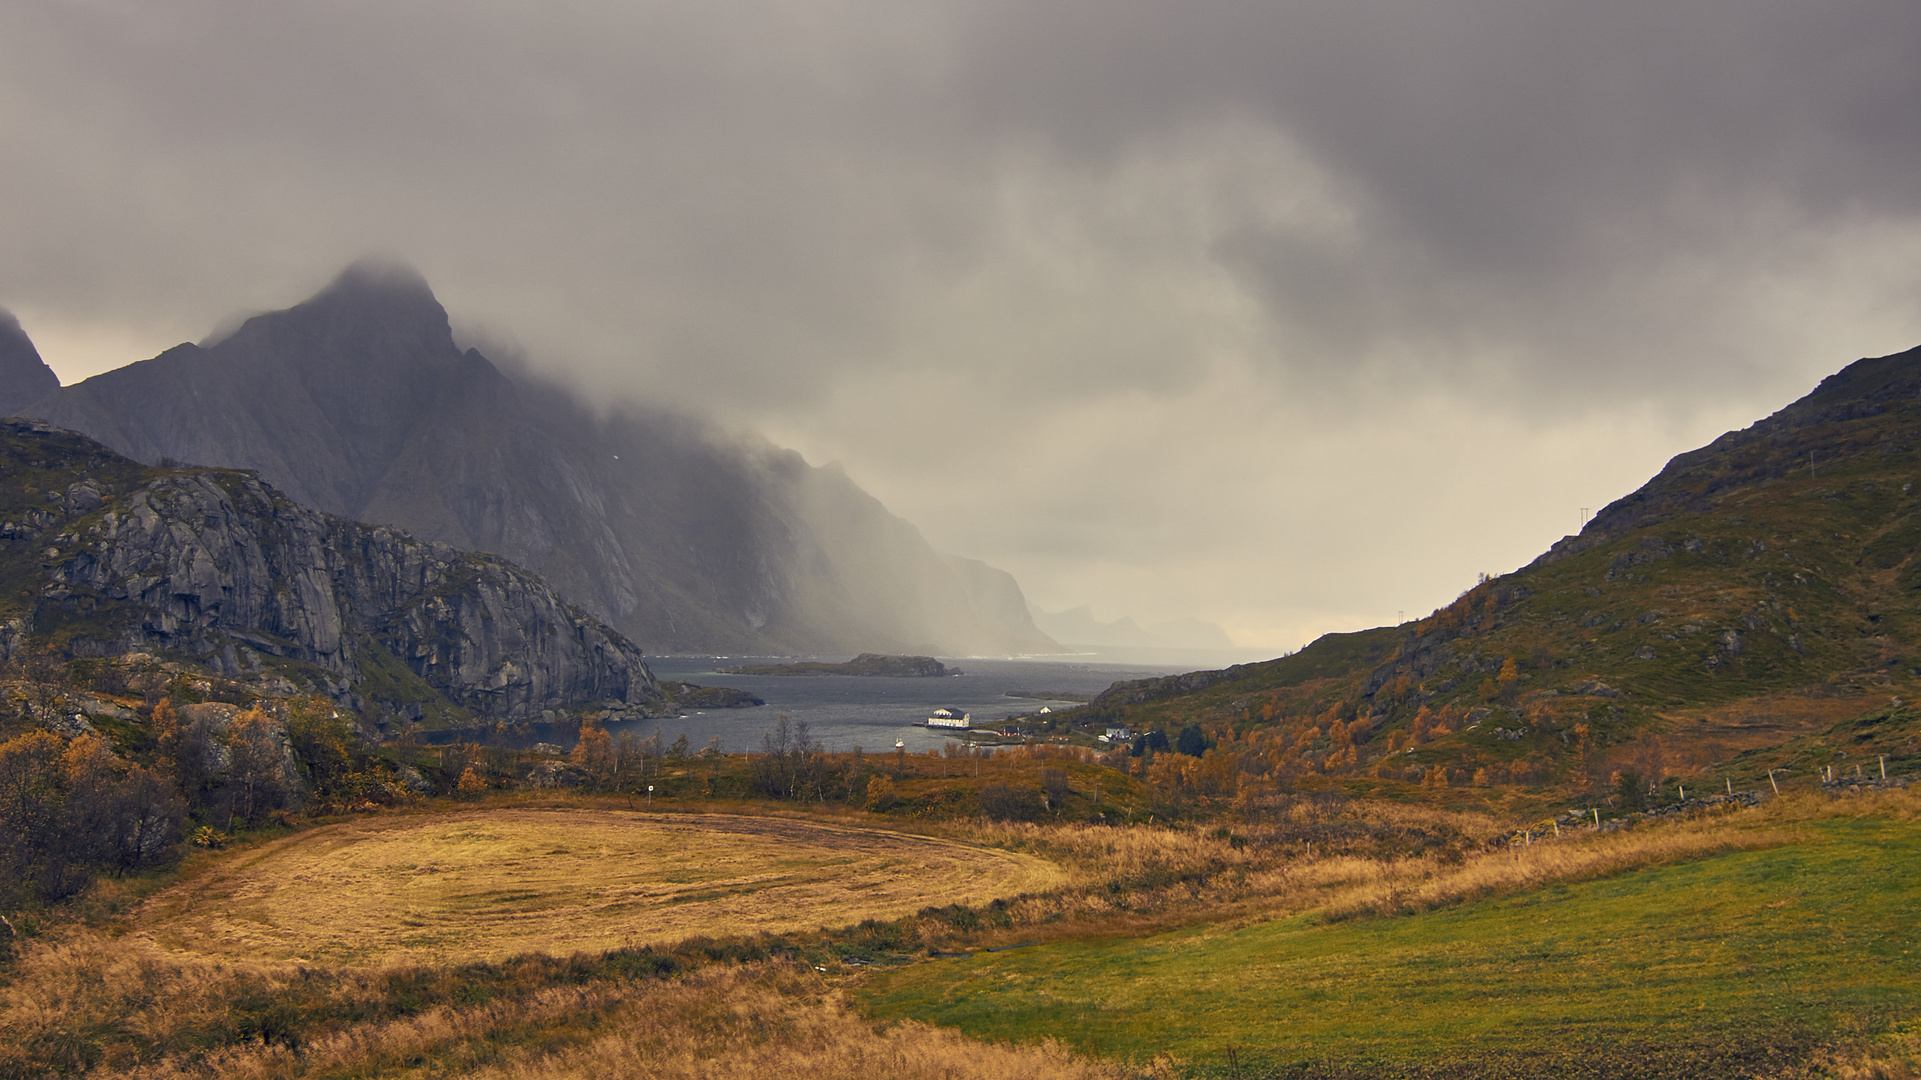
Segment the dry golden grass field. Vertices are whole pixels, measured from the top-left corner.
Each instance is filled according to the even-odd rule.
[[[1050,888],[1066,878],[1063,870],[1042,858],[921,836],[776,818],[583,810],[493,809],[458,813],[372,818],[316,828],[232,856],[150,899],[138,919],[138,931],[163,948],[213,956],[371,966],[498,959],[531,951],[559,955],[709,936],[778,932],[910,914],[927,905],[971,904]]]

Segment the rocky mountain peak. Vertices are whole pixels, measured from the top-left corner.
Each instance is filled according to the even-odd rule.
[[[1921,397],[1921,346],[1904,352],[1881,357],[1861,359],[1822,380],[1813,392],[1755,425],[1761,431],[1818,423],[1828,423],[1876,414],[1893,404],[1913,401]]]
[[[1603,508],[1578,534],[1557,542],[1531,565],[1539,566],[1566,558],[1680,514],[1706,512],[1733,493],[1800,475],[1826,461],[1834,461],[1871,448],[1855,444],[1862,436],[1836,426],[1879,416],[1921,400],[1921,347],[1886,356],[1861,359],[1824,379],[1812,392],[1746,428],[1728,432],[1706,446],[1674,456],[1661,472],[1640,488]]]
[[[4,309],[0,309],[0,416],[11,415],[59,388],[59,379],[44,362],[15,317]]]
[[[545,576],[561,593],[647,646],[686,652],[1034,652],[1058,648],[1034,627],[1013,577],[974,561],[946,558],[841,472],[815,470],[794,452],[717,437],[704,422],[638,406],[604,415],[558,387],[506,376],[478,353],[455,346],[445,311],[417,272],[386,264],[358,263],[295,308],[255,316],[225,340],[181,347],[50,394],[40,418],[92,436],[131,458],[250,469],[290,497],[322,511],[405,529],[424,539],[508,557]]]
[[[364,261],[352,264],[317,294],[292,308],[251,317],[235,333],[211,347],[214,352],[241,355],[271,355],[308,369],[343,370],[377,368],[398,362],[409,369],[425,362],[440,368],[458,357],[447,314],[420,273],[401,264]]]

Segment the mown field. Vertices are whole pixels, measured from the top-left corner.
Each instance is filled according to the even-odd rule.
[[[1835,1040],[1921,1036],[1921,833],[1912,796],[1891,796],[1833,804],[1795,825],[1796,838],[1784,844],[1546,887],[1419,915],[1337,921],[1306,915],[1236,927],[1202,925],[1142,938],[1089,938],[921,964],[874,976],[861,991],[861,1005],[877,1018],[916,1018],[989,1040],[1059,1039],[1086,1052],[1146,1065],[1165,1053],[1201,1072],[1224,1075],[1411,1076],[1453,1075],[1604,1076],[1798,1075]]]
[[[1788,795],[1751,810],[1724,807],[1507,845],[1482,817],[1379,804],[1301,804],[1258,828],[952,823],[933,837],[860,827],[861,818],[633,813],[604,806],[484,804],[467,810],[376,814],[196,858],[172,882],[104,881],[61,921],[31,927],[0,962],[0,1077],[292,1078],[803,1075],[836,1077],[1327,1078],[1759,1077],[1906,1080],[1921,1073],[1921,791]]]
[[[722,937],[781,932],[905,915],[929,904],[980,904],[1000,896],[1046,890],[1064,877],[1059,867],[1035,856],[900,833],[773,817],[640,813],[575,809],[495,809],[452,813],[372,817],[314,828],[227,857],[148,901],[136,929],[164,949],[231,959],[385,965],[493,960],[535,951],[557,956],[676,941],[695,934]]]

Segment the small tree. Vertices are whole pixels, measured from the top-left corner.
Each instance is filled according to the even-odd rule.
[[[1637,811],[1646,810],[1648,803],[1648,785],[1645,778],[1641,773],[1630,770],[1616,771],[1611,777],[1619,803],[1620,808],[1626,811]]]
[[[234,816],[252,823],[267,812],[287,805],[290,794],[286,765],[286,750],[274,729],[270,718],[257,707],[234,718],[228,742],[230,760],[228,772],[229,804]]]
[[[1209,747],[1208,739],[1199,724],[1190,724],[1183,727],[1177,738],[1174,748],[1181,753],[1193,757],[1203,757]]]
[[[463,797],[470,797],[478,795],[487,790],[487,783],[476,771],[470,763],[461,774],[456,785],[456,792]]]
[[[778,714],[775,727],[764,734],[762,756],[754,761],[754,784],[764,793],[776,798],[790,799],[802,797],[808,790],[820,790],[824,769],[821,746],[812,739],[807,721],[794,722],[785,712]]]
[[[62,806],[60,787],[64,746],[59,737],[44,731],[34,731],[0,744],[0,901],[14,904],[33,895],[59,894],[58,864],[63,861],[55,831]]]
[[[1048,808],[1058,809],[1071,791],[1068,774],[1058,768],[1048,768],[1042,771],[1042,783]]]
[[[604,789],[613,783],[619,764],[613,739],[606,730],[593,721],[587,721],[582,724],[577,742],[570,755],[570,760],[585,771],[592,786]]]
[[[148,769],[136,765],[130,767],[110,793],[116,848],[112,854],[120,869],[132,870],[156,865],[170,858],[181,836],[186,814],[186,804],[165,780]]]
[[[1510,656],[1504,660],[1496,680],[1498,697],[1505,703],[1512,704],[1518,691],[1519,672],[1515,660]]]

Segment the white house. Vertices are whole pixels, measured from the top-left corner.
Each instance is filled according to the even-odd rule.
[[[942,708],[934,711],[927,720],[926,725],[931,728],[962,729],[969,728],[971,721],[971,714],[965,713],[952,708]]]

